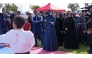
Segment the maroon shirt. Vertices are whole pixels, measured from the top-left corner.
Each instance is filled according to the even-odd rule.
[[[25,23],[24,28],[25,31],[29,31],[30,30],[31,24],[29,23]]]

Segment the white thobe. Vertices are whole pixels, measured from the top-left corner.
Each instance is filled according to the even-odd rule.
[[[30,31],[25,31],[22,29],[16,29],[14,30],[15,29],[11,30],[5,34],[4,35],[0,35],[0,43],[6,43],[10,44],[10,46],[13,54],[14,53],[24,53],[30,51],[35,44],[35,41],[33,33]]]

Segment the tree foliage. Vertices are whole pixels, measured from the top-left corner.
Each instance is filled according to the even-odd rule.
[[[13,4],[5,3],[5,7],[7,11],[13,11],[18,9],[18,6],[16,4],[12,3]]]
[[[67,7],[73,11],[74,11],[80,8],[78,3],[69,3]]]
[[[40,8],[40,6],[38,5],[33,5],[31,6],[30,4],[30,9],[34,10],[38,8]]]

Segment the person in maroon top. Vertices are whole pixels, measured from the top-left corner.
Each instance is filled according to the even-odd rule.
[[[31,29],[31,25],[28,21],[28,19],[26,19],[24,26],[24,30],[27,31],[29,31]]]

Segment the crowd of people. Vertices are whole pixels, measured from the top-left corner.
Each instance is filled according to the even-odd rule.
[[[79,44],[82,44],[80,43],[87,45],[89,45],[90,49],[90,50],[88,51],[90,55],[92,52],[92,28],[91,30],[92,26],[92,19],[91,21],[92,15],[92,6],[90,6],[88,10],[83,10],[83,11],[79,13],[73,12],[74,13],[67,12],[69,13],[53,12],[52,10],[48,10],[48,12],[42,12],[44,13],[39,12],[36,10],[33,11],[34,15],[33,17],[32,13],[26,12],[26,17],[23,16],[19,11],[15,10],[13,14],[11,14],[7,15],[6,12],[5,8],[2,9],[2,13],[0,13],[0,35],[7,33],[9,30],[13,29],[13,20],[15,16],[19,15],[24,17],[26,22],[25,23],[23,29],[26,31],[32,31],[33,35],[34,33],[35,45],[33,46],[38,47],[38,42],[41,41],[42,46],[43,50],[50,51],[54,51],[58,50],[58,47],[63,46],[65,47],[63,48],[70,49],[79,49]]]

